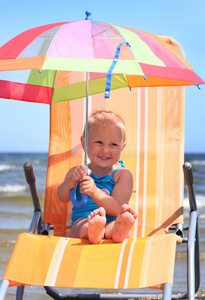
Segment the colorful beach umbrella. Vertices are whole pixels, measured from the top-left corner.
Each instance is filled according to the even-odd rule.
[[[194,73],[192,68],[183,58],[176,54],[162,38],[141,30],[120,25],[116,25],[90,20],[89,11],[85,20],[57,23],[37,27],[26,31],[15,37],[0,48],[0,97],[4,98],[43,103],[51,105],[57,102],[86,97],[86,75],[87,77],[87,94],[92,95],[105,92],[105,96],[109,97],[110,89],[139,87],[146,86],[179,86],[204,84],[203,80]]]

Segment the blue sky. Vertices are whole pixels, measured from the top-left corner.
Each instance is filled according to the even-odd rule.
[[[65,0],[8,0],[6,1],[1,1],[1,15],[0,22],[1,26],[0,45],[1,46],[16,35],[30,28],[46,24],[63,21],[78,20],[84,19],[86,9],[92,10],[92,19],[117,24],[121,24],[151,32],[157,35],[173,36],[185,49],[187,61],[193,66],[196,73],[205,80],[205,0],[149,0],[145,1],[139,0],[119,1],[111,0],[96,1],[90,0],[77,0],[73,1]],[[48,152],[49,123],[49,109],[48,105],[27,103],[12,100],[0,99],[0,152]],[[205,140],[204,136],[205,126],[205,85],[199,91],[197,87],[186,87],[185,122],[185,152],[205,152]]]

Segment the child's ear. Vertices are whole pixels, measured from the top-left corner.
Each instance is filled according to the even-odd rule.
[[[123,150],[127,144],[127,142],[124,142],[122,148],[122,152]]]
[[[81,144],[84,151],[85,148],[85,138],[82,134],[81,139]]]

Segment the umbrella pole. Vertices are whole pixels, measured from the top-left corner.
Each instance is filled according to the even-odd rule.
[[[89,72],[86,72],[86,102],[85,119],[85,140],[84,157],[84,165],[87,165],[87,148],[88,132],[88,105],[89,89]]]
[[[87,159],[87,150],[88,132],[88,109],[89,85],[89,74],[90,73],[86,72],[86,92],[85,115],[85,136],[84,155],[84,164],[86,167],[86,174],[88,174]],[[81,208],[85,206],[87,202],[87,194],[82,194],[82,200],[80,201],[81,202],[77,201],[76,193],[76,189],[74,188],[70,190],[70,198],[73,205],[78,208]]]

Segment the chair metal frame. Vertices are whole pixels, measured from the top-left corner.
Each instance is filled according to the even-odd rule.
[[[194,188],[194,183],[192,167],[190,163],[186,162],[183,166],[184,176],[190,207],[189,227],[183,228],[183,224],[177,224],[176,227],[172,227],[171,229],[175,229],[175,233],[181,236],[184,243],[187,243],[187,291],[185,294],[177,295],[172,295],[172,285],[169,283],[165,283],[163,292],[161,296],[163,300],[174,299],[184,299],[195,300],[195,294],[198,290],[200,285],[200,256],[199,239],[198,216],[197,206]],[[34,207],[33,217],[28,232],[34,234],[49,234],[50,226],[49,224],[42,224],[42,212],[36,188],[35,179],[32,165],[29,163],[24,163],[24,169],[26,180],[29,186]],[[142,294],[115,294],[117,293],[109,294],[63,294],[54,288],[52,287],[45,287],[46,293],[54,299],[106,299],[126,299],[130,298],[137,299],[148,297],[157,297],[153,294]],[[9,285],[9,281],[5,279],[0,283],[0,300],[4,299]],[[24,291],[25,286],[17,286],[16,299],[21,300],[23,299]],[[188,230],[188,238],[184,238],[184,230]]]

